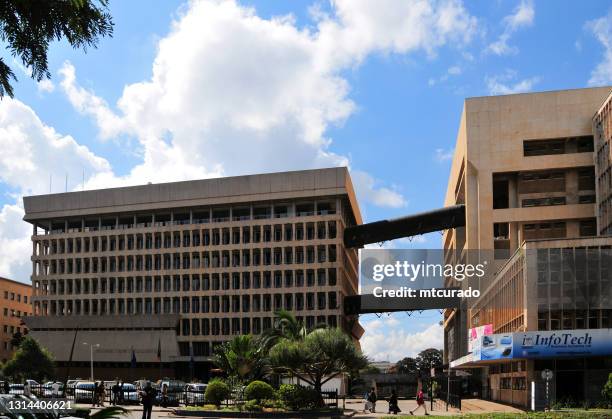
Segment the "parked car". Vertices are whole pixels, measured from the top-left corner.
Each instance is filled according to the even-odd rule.
[[[42,396],[46,398],[61,397],[63,394],[63,383],[59,382],[50,382],[52,381],[45,383],[42,387]],[[54,384],[58,385],[56,390],[54,390]]]
[[[185,385],[184,399],[186,405],[203,405],[205,402],[205,393],[207,384],[201,383],[193,383]]]
[[[24,385],[22,384],[10,384],[9,389],[9,394],[14,395],[23,395],[24,393]]]
[[[74,388],[74,399],[76,403],[93,403],[93,398],[95,387],[95,383],[90,381],[86,382],[82,381],[76,384]]]
[[[123,403],[128,404],[138,404],[140,400],[139,396],[138,391],[135,385],[130,383],[122,383],[122,396]]]
[[[187,384],[182,381],[176,380],[159,380],[154,387],[158,390],[156,398],[156,405],[173,406],[179,406],[180,396],[184,393],[185,385]],[[164,386],[167,388],[166,395],[166,399],[162,401],[162,394]]]
[[[75,387],[77,383],[83,381],[81,378],[77,378],[75,379],[71,379],[67,380],[66,385],[66,394],[69,395],[74,395],[74,393]]]

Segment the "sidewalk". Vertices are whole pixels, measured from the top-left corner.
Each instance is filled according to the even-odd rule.
[[[434,404],[434,410],[430,411],[430,402],[426,403],[427,410],[430,415],[447,416],[453,416],[471,413],[524,413],[520,409],[494,402],[478,399],[464,399],[462,402],[462,411],[449,407],[448,412],[442,403]],[[389,416],[388,409],[388,403],[385,401],[379,401],[376,405],[376,413],[363,412],[364,401],[360,399],[347,399],[345,406],[347,410],[349,409],[353,411],[352,417],[357,418],[375,418]],[[398,404],[401,410],[400,415],[410,415],[409,411],[417,407],[416,400],[399,400]],[[413,414],[416,416],[424,416],[424,412],[422,408]]]

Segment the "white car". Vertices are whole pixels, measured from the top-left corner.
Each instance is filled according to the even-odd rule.
[[[61,397],[63,394],[63,383],[57,382],[47,382],[42,386],[43,390],[42,393],[44,398],[54,398]]]
[[[95,382],[78,382],[74,389],[74,399],[76,403],[93,403],[93,397],[95,389]]]
[[[14,395],[23,395],[24,393],[24,385],[22,384],[10,384],[9,389],[9,394]]]
[[[208,384],[200,383],[193,383],[185,385],[185,405],[201,405],[205,404],[205,392]]]
[[[139,395],[135,385],[130,383],[123,383],[121,388],[122,396],[123,403],[130,404],[139,404]]]

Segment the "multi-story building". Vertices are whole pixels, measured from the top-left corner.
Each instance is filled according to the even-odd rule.
[[[536,345],[553,330],[567,335],[585,333],[595,336],[608,354],[612,354],[612,336],[607,332],[612,325],[611,272],[612,261],[609,219],[605,209],[610,201],[610,138],[609,99],[602,108],[602,103],[610,93],[610,88],[604,87],[465,99],[445,202],[449,205],[462,203],[466,205],[466,227],[446,231],[443,238],[444,249],[458,257],[475,250],[488,255],[494,265],[489,278],[481,287],[481,296],[475,301],[464,301],[460,309],[445,310],[445,359],[453,368],[470,368],[476,380],[475,389],[485,397],[525,406],[530,405],[533,384],[536,404],[541,405],[543,397],[541,371],[550,368],[554,375],[550,391],[555,399],[596,400],[612,364],[609,356],[589,356],[591,348],[582,348],[582,356],[569,347],[551,352],[530,350],[527,343]],[[481,348],[468,352],[468,338],[478,326],[484,326],[495,335],[482,342],[509,345],[504,354],[494,357],[489,347],[486,361]],[[594,116],[596,126],[602,126],[604,135],[594,136]]]
[[[343,297],[357,293],[357,255],[355,249],[345,249],[342,240],[344,227],[362,222],[348,171],[344,168],[324,169],[202,180],[26,197],[24,219],[33,225],[33,300],[35,316],[27,320],[32,334],[51,350],[62,368],[71,368],[70,375],[88,376],[89,345],[95,344],[94,363],[102,368],[97,375],[112,377],[175,375],[185,377],[193,368],[197,377],[207,376],[214,348],[234,335],[251,333],[256,335],[273,326],[275,312],[282,309],[293,312],[309,329],[320,323],[342,328],[357,341],[363,332],[356,317],[346,317],[342,311]]]
[[[15,349],[12,344],[13,337],[17,334],[23,335],[27,334],[27,329],[23,323],[24,318],[32,314],[32,308],[31,301],[32,289],[31,285],[5,278],[0,277],[0,359],[3,363],[10,359]]]

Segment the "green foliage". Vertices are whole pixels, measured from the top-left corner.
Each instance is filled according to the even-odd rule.
[[[77,48],[97,47],[98,39],[105,36],[112,36],[113,28],[112,18],[108,12],[108,0],[81,0],[59,1],[17,0],[5,0],[0,3],[0,38],[13,57],[19,58],[22,64],[31,71],[31,77],[37,81],[50,77],[47,55],[50,42],[64,38],[72,47]],[[16,76],[4,60],[0,57],[0,97],[6,95],[13,97],[12,81],[16,80]]]
[[[93,414],[88,416],[91,419],[115,419],[119,418],[123,416],[129,415],[129,410],[119,406],[109,406],[102,409]]]
[[[274,327],[264,330],[262,336],[263,342],[265,347],[268,348],[272,347],[282,339],[285,339],[295,341],[303,341],[307,334],[307,330],[304,324],[298,320],[291,312],[284,310],[279,310],[275,315]]]
[[[290,374],[298,377],[315,388],[319,395],[323,384],[343,373],[354,373],[367,366],[367,358],[358,351],[351,339],[342,330],[335,328],[316,329],[307,334],[303,341],[293,341],[286,339],[282,339],[272,347],[269,353],[269,362],[277,371]],[[319,406],[323,405],[323,400],[319,396]]]
[[[430,369],[433,367],[438,368],[442,367],[443,363],[443,354],[441,350],[432,348],[423,350],[419,353],[415,360],[417,370],[421,372],[421,374],[429,375]]]
[[[381,372],[381,370],[375,366],[370,364],[358,372],[362,375],[372,374],[370,375],[376,374],[380,374]]]
[[[4,365],[3,372],[5,376],[12,377],[19,380],[27,378],[36,380],[40,382],[45,380],[54,378],[55,367],[53,359],[51,355],[45,348],[41,347],[37,341],[28,336],[24,337],[19,347],[10,360]]]
[[[272,386],[265,382],[261,381],[254,381],[248,384],[244,392],[244,395],[247,400],[255,400],[259,402],[265,399],[272,399],[274,396],[274,390]]]
[[[317,391],[310,387],[306,387],[293,384],[283,384],[279,387],[278,394],[279,399],[291,410],[296,411],[302,409],[312,409],[318,406],[319,399],[319,395]]]
[[[266,360],[264,346],[258,339],[251,335],[238,335],[231,340],[217,347],[214,356],[214,363],[231,377],[237,378],[241,381],[246,380],[250,380],[262,378],[265,374],[266,368]]]
[[[603,388],[601,393],[603,397],[610,407],[611,404],[612,406],[612,373],[610,373],[608,377],[608,379]]]
[[[230,387],[222,380],[218,379],[214,379],[209,382],[205,392],[205,399],[206,401],[215,405],[220,406],[222,402],[230,397],[231,393]]]
[[[259,404],[258,400],[252,399],[254,400],[248,400],[248,401],[244,403],[243,408],[245,411],[254,412],[260,412],[262,409],[261,405]]]
[[[417,367],[417,363],[415,359],[410,357],[406,357],[396,363],[397,371],[398,373],[403,374],[414,374],[416,373],[418,369]]]

